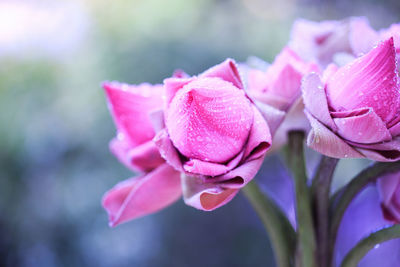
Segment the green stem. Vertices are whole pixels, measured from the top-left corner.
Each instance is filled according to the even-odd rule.
[[[389,227],[385,228],[371,234],[367,237],[358,242],[357,245],[350,250],[342,262],[341,267],[356,267],[361,259],[372,249],[379,244],[396,238],[400,238],[400,225],[396,225]],[[384,259],[381,260],[384,261]]]
[[[345,186],[336,193],[334,195],[331,199],[330,208],[332,216],[330,234],[329,242],[331,252],[334,250],[337,233],[343,216],[347,208],[353,199],[368,183],[376,181],[377,178],[386,174],[398,171],[400,170],[400,161],[396,162],[377,162],[373,164],[369,167],[363,170],[357,175]]]
[[[338,159],[322,156],[316,172],[314,176],[312,185],[311,189],[314,208],[316,230],[316,234],[318,246],[317,254],[319,266],[329,266],[331,260],[331,256],[329,250],[329,222],[330,224],[329,215],[329,199],[331,184],[334,172],[336,167],[339,160]]]
[[[298,240],[296,256],[299,260],[296,264],[296,266],[307,267],[316,267],[316,244],[312,213],[311,200],[311,196],[309,188],[307,185],[307,177],[305,167],[304,153],[303,148],[304,132],[300,131],[289,131],[289,165],[294,177],[297,207],[296,211]]]
[[[266,194],[262,193],[257,184],[253,181],[246,185],[242,190],[255,210],[257,212],[263,223],[271,242],[275,255],[277,266],[282,267],[289,267],[293,266],[293,258],[295,247],[295,231],[285,215],[284,215],[280,209]]]

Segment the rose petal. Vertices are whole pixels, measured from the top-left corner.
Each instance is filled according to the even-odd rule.
[[[303,99],[306,110],[312,114],[316,118],[331,129],[335,131],[337,128],[334,122],[331,117],[327,101],[325,90],[320,78],[318,74],[314,73],[305,76],[302,83],[302,87]]]
[[[336,158],[361,158],[364,156],[358,152],[327,128],[312,116],[309,112],[305,111],[306,115],[310,122],[312,128],[308,136],[307,141],[307,145],[313,149],[325,155]]]
[[[131,178],[116,185],[104,195],[102,203],[109,215],[110,226],[113,227],[133,219],[153,213],[175,202],[181,195],[181,191],[180,174],[168,165],[164,164],[156,169],[152,172],[137,178]]]
[[[377,115],[386,123],[389,123],[400,114],[400,98],[398,80],[398,76],[396,72],[396,66],[395,53],[392,38],[383,42],[376,48],[364,56],[359,58],[351,64],[345,66],[341,68],[333,75],[329,79],[326,86],[326,90],[329,104],[336,111],[351,110],[363,107],[372,107]]]
[[[389,141],[392,139],[391,135],[383,121],[377,115],[372,108],[363,108],[356,110],[352,111],[338,112],[332,112],[333,119],[337,127],[337,134],[343,138],[350,141],[358,143],[376,143],[385,141]]]
[[[248,140],[245,148],[244,159],[249,160],[254,159],[261,156],[266,153],[270,146],[271,146],[272,140],[271,134],[268,125],[265,120],[257,109],[257,108],[253,106],[254,121],[253,121]]]
[[[391,173],[381,177],[377,180],[377,186],[381,201],[384,205],[389,205],[392,200],[397,189],[400,185],[400,174],[398,173]]]
[[[165,79],[164,78],[165,98],[165,102],[167,103],[167,107],[169,105],[176,93],[178,91],[184,86],[193,80],[193,78],[179,78],[174,77]]]
[[[153,140],[156,145],[158,148],[161,155],[167,162],[169,164],[178,171],[184,172],[181,161],[180,156],[178,152],[173,145],[171,140],[170,139],[166,130],[167,129],[164,129],[157,133]]]
[[[176,94],[169,107],[165,112],[165,123],[171,140],[180,153],[187,157],[217,163],[223,163],[231,159],[241,151],[248,138],[250,128],[253,121],[253,112],[251,103],[242,90],[235,87],[230,83],[218,78],[198,78],[187,85]]]
[[[400,151],[398,150],[372,150],[360,148],[359,147],[356,149],[366,157],[372,160],[384,162],[392,162],[400,160]]]
[[[161,156],[158,150],[158,149],[153,141],[150,141],[143,144],[132,149],[128,152],[128,158],[129,158],[132,165],[137,167],[143,171],[150,171],[155,168],[164,163],[165,162]]]
[[[234,60],[230,59],[226,59],[225,61],[207,70],[198,76],[201,77],[215,77],[220,78],[226,81],[230,82],[235,86],[240,89],[244,89],[244,87],[238,69]]]
[[[186,162],[183,166],[184,170],[187,172],[194,174],[198,174],[204,176],[210,176],[212,177],[224,174],[236,167],[241,160],[243,156],[243,151],[240,153],[226,164],[215,163],[211,162],[203,161],[196,159],[192,159]]]
[[[260,168],[262,164],[264,159],[264,155],[258,158],[248,161],[247,161],[231,171],[223,175],[217,177],[209,178],[208,177],[206,181],[215,183],[225,188],[238,189],[242,188],[254,178]]]
[[[184,201],[188,205],[204,211],[210,211],[215,209],[226,204],[238,193],[238,189],[226,189],[212,183],[207,183],[203,182],[200,178],[192,176],[182,175],[182,184]]]
[[[162,85],[156,85],[142,84],[137,86],[118,83],[116,82],[105,82],[103,86],[105,90],[109,104],[109,107],[119,132],[124,134],[127,142],[134,146],[142,144],[152,139],[155,134],[148,114],[154,109],[162,107]]]

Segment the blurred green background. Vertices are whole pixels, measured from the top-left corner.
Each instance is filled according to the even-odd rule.
[[[274,266],[272,252],[262,226],[244,198],[240,195],[227,205],[211,213],[201,212],[186,206],[181,201],[158,213],[120,226],[114,229],[108,228],[107,217],[100,204],[102,194],[117,182],[133,175],[112,156],[108,149],[108,142],[116,132],[108,112],[100,82],[104,80],[116,80],[132,83],[150,82],[159,83],[178,67],[190,74],[195,74],[230,57],[243,62],[250,54],[271,61],[288,40],[292,22],[299,17],[316,20],[327,19],[338,19],[353,15],[367,16],[375,28],[385,27],[400,20],[400,1],[294,0],[283,1],[241,0],[170,0],[166,1],[144,0],[29,1],[1,0],[0,6],[0,266],[252,266]],[[354,163],[346,163],[342,173],[353,170]],[[265,164],[276,166],[276,158],[270,158]],[[278,171],[263,175],[276,176]]]

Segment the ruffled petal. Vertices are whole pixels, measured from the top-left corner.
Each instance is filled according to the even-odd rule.
[[[173,145],[171,140],[170,139],[166,130],[167,129],[164,129],[157,133],[153,140],[156,145],[158,148],[161,155],[166,161],[169,164],[178,171],[179,171],[183,172],[184,170],[182,166],[182,162],[179,153]]]
[[[313,117],[309,112],[305,111],[306,114],[311,124],[311,130],[309,133],[307,140],[307,145],[313,149],[325,155],[336,158],[363,158],[363,155],[361,154],[349,145],[330,130]]]
[[[400,160],[400,151],[398,150],[373,150],[357,147],[357,150],[361,153],[367,158],[371,159],[372,160],[383,162],[394,162]]]
[[[200,178],[192,176],[182,175],[182,187],[184,200],[186,204],[195,208],[206,211],[211,211],[217,208],[226,204],[238,193],[239,189],[234,189],[224,188],[213,183],[207,183],[203,182]]]
[[[330,107],[337,111],[352,110],[364,107],[372,107],[377,115],[387,124],[397,117],[400,113],[400,97],[395,55],[393,43],[393,37],[383,42],[376,48],[364,56],[359,58],[350,64],[340,68],[336,73],[329,78],[326,87],[327,96]]]
[[[238,189],[243,187],[253,179],[261,167],[264,159],[264,155],[258,158],[248,161],[247,161],[231,171],[223,175],[216,177],[207,177],[206,181],[214,183],[219,185],[225,188]]]
[[[326,94],[324,87],[318,74],[312,73],[306,76],[305,76],[302,83],[302,87],[303,99],[306,110],[312,114],[316,118],[331,129],[335,131],[337,128],[334,122],[331,117],[327,101]]]
[[[358,143],[376,143],[380,142],[389,141],[392,139],[391,135],[387,128],[385,124],[375,112],[372,108],[362,108],[357,110],[340,112],[331,112],[334,121],[337,126],[337,134],[343,138],[350,141]]]
[[[264,119],[261,114],[255,106],[252,106],[253,110],[254,118],[246,146],[244,150],[244,158],[247,160],[256,159],[254,158],[260,157],[265,154],[270,147],[272,142],[272,137],[268,125]]]
[[[181,189],[180,174],[168,165],[164,164],[156,169],[152,172],[140,177],[129,179],[120,183],[115,186],[104,195],[102,203],[109,215],[110,226],[113,227],[130,220],[156,212],[166,207],[176,201],[181,195]]]
[[[128,152],[128,158],[129,158],[132,165],[137,167],[138,168],[143,171],[150,171],[155,168],[164,163],[165,162],[163,158],[161,156],[159,152],[157,147],[153,141],[150,141],[143,144],[132,149]]]
[[[226,59],[225,61],[207,70],[198,76],[201,77],[216,77],[231,83],[235,86],[240,89],[244,89],[243,83],[236,64],[234,60],[232,59]]]

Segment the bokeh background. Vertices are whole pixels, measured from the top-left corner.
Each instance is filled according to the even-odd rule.
[[[180,201],[159,213],[110,229],[107,223],[107,217],[100,204],[102,194],[117,182],[133,175],[112,156],[108,149],[108,142],[116,132],[108,112],[100,84],[102,80],[118,80],[130,83],[150,82],[159,83],[177,68],[196,74],[228,57],[243,61],[252,54],[270,62],[288,40],[292,22],[299,17],[316,20],[344,18],[353,15],[367,16],[375,28],[385,27],[400,20],[400,1],[365,0],[286,0],[275,1],[259,0],[170,0],[166,1],[146,0],[57,0],[0,0],[0,266],[100,266],[275,266],[268,238],[258,218],[241,194],[229,204],[213,212],[202,212],[186,206]],[[286,175],[277,156],[266,159],[266,167],[256,178],[262,183],[269,179],[270,183],[279,184],[281,175]],[[342,183],[366,162],[346,160],[342,162],[336,177],[336,184]]]

